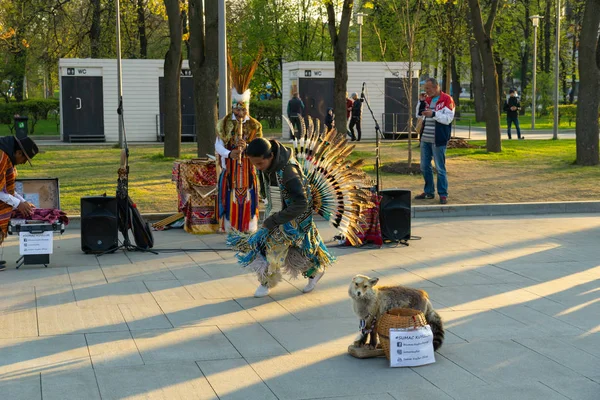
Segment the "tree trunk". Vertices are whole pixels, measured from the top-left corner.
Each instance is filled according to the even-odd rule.
[[[179,4],[179,0],[164,0],[168,18],[169,32],[170,41],[169,48],[165,56],[164,71],[165,108],[164,123],[165,136],[164,141],[164,156],[177,158],[180,156],[181,140],[181,110],[180,81],[182,58],[181,50],[182,46],[182,25]]]
[[[472,37],[470,41],[471,68],[472,84],[471,96],[473,96],[475,101],[474,102],[475,114],[476,122],[480,122],[485,121],[485,94],[483,88],[483,70],[480,52],[476,40]]]
[[[497,101],[500,106],[506,98],[506,91],[504,90],[503,71],[503,63],[500,56],[498,52],[494,51],[494,58],[497,77],[498,93],[498,97]]]
[[[574,98],[575,94],[576,86],[577,75],[576,74],[577,70],[576,55],[578,51],[578,45],[577,47],[578,39],[578,29],[577,24],[574,24],[574,30],[572,44],[572,60],[571,58],[572,65],[571,88],[569,95],[569,103],[572,104],[574,103]]]
[[[551,56],[552,40],[551,30],[552,22],[554,17],[551,13],[551,9],[552,1],[546,0],[546,5],[544,19],[542,20],[544,24],[544,55],[542,64],[542,70],[547,73],[550,73],[551,67]]]
[[[189,56],[194,85],[195,128],[197,141],[197,155],[202,158],[207,154],[215,154],[216,127],[218,116],[218,28],[218,2],[208,1],[204,10],[204,0],[189,0],[190,34],[190,51]]]
[[[92,12],[92,22],[89,35],[90,37],[90,58],[101,58],[101,0],[90,0],[91,4]]]
[[[456,108],[455,117],[460,118],[460,99],[461,89],[460,80],[456,64],[456,58],[453,54],[451,57],[452,87],[453,97],[455,104]]]
[[[336,26],[336,13],[333,2],[330,0],[326,2],[328,18],[328,26],[334,54],[334,103],[335,123],[337,127],[341,127],[342,131],[340,133],[345,135],[345,128],[347,123],[346,116],[346,84],[348,79],[347,56],[347,48],[349,24],[353,7],[353,0],[344,0],[339,29]]]
[[[137,19],[138,31],[140,46],[140,58],[145,59],[147,58],[147,50],[148,44],[146,32],[145,11],[145,0],[137,0]]]
[[[483,23],[479,0],[469,0],[471,18],[473,25],[473,30],[482,59],[483,69],[483,79],[488,101],[485,102],[486,129],[486,146],[488,152],[499,152],[502,150],[501,141],[500,116],[498,103],[499,93],[497,82],[496,66],[494,60],[492,41],[490,36],[493,26],[498,7],[499,0],[492,0],[488,19],[485,25]]]
[[[597,165],[599,161],[599,134],[598,115],[600,100],[598,94],[600,90],[600,42],[598,38],[598,31],[600,24],[600,3],[596,0],[586,0],[585,7],[581,29],[579,49],[579,66],[580,84],[578,97],[576,135],[576,164],[581,165]]]

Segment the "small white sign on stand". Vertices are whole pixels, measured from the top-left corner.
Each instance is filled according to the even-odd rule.
[[[389,335],[390,341],[390,367],[406,367],[419,366],[434,363],[435,359],[433,345],[433,334],[429,325],[423,327],[403,329],[390,329]]]
[[[39,233],[21,232],[19,233],[20,245],[20,255],[53,254],[53,231],[44,231],[46,232]]]

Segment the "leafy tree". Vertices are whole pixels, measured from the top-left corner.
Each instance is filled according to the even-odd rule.
[[[353,0],[344,0],[341,6],[341,17],[339,27],[336,22],[336,7],[338,12],[341,4],[336,2],[338,7],[334,4],[334,0],[326,0],[325,3],[327,10],[329,32],[334,55],[334,102],[335,124],[339,127],[346,127],[346,84],[348,79],[347,56],[348,31],[353,7]]]

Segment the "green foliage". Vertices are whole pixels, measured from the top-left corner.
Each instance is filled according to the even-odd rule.
[[[549,112],[549,108],[553,103],[554,77],[552,73],[538,72],[536,80],[536,86],[537,96],[536,105],[537,111],[536,116],[546,116]],[[521,99],[522,107],[532,107],[532,96],[527,96]],[[525,93],[532,93],[532,83],[528,83]]]
[[[16,114],[29,117],[28,123],[29,127],[29,133],[34,134],[36,125],[38,121],[47,119],[50,111],[54,111],[58,112],[59,102],[57,99],[31,99],[21,102],[0,103],[0,123],[8,125],[11,131],[13,130],[14,118]]]
[[[571,126],[571,123],[576,121],[577,113],[577,104],[566,104],[560,105],[560,103],[558,107],[559,111],[559,115],[558,117],[559,121],[566,119],[568,120],[569,126]],[[548,106],[547,111],[552,118],[554,118],[554,107],[553,105],[549,107]],[[600,117],[600,109],[599,111],[599,119]]]
[[[265,120],[268,121],[269,128],[274,128],[281,127],[282,117],[281,119],[282,111],[282,99],[277,99],[275,100],[270,100],[256,101],[251,103],[250,107],[251,115],[258,120],[261,121]]]
[[[462,113],[467,112],[475,112],[475,100],[468,99],[464,98],[461,98],[460,101],[459,111]]]

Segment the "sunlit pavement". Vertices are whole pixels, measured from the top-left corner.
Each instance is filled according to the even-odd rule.
[[[48,268],[28,264],[15,271],[14,262],[18,257],[18,239],[10,235],[3,248],[9,268],[0,275],[0,399],[322,399],[524,399],[600,399],[600,217],[595,214],[561,214],[549,216],[447,218],[413,219],[412,234],[422,238],[405,247],[334,249],[339,258],[311,294],[302,294],[304,280],[284,281],[266,298],[255,300],[256,279],[237,267],[232,251],[185,251],[159,253],[121,252],[98,257],[82,254],[79,227],[75,226],[54,240],[54,251]],[[389,368],[386,358],[358,360],[345,353],[359,327],[346,291],[352,276],[358,273],[380,277],[380,284],[401,284],[425,289],[445,321],[446,339],[433,364],[416,368]],[[194,236],[179,230],[154,232],[158,249],[224,249],[224,235]],[[323,238],[330,240],[335,232],[319,222]]]

